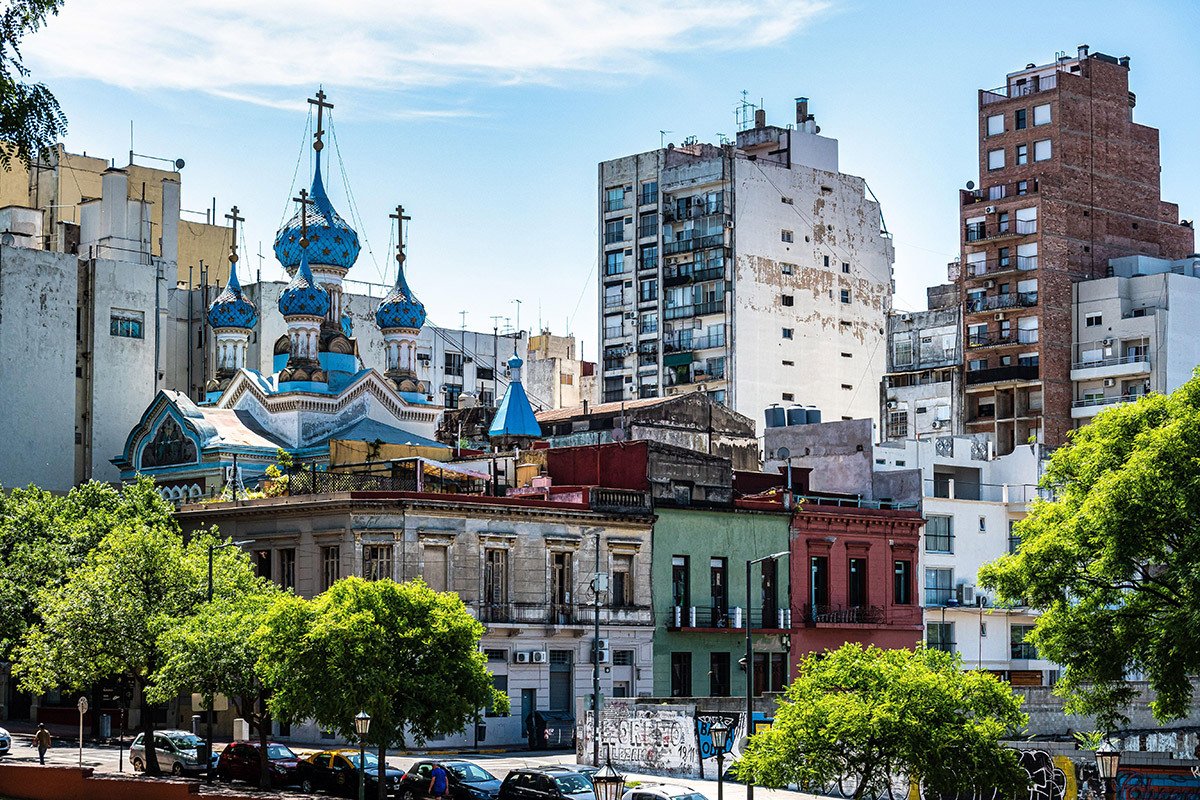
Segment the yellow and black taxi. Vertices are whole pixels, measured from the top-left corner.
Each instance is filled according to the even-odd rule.
[[[376,797],[381,772],[378,758],[372,753],[366,753],[364,762],[360,763],[360,753],[356,750],[345,749],[323,751],[308,756],[300,763],[300,787],[306,792],[322,789],[334,794],[357,797],[359,776],[365,772],[365,788],[368,796]],[[387,765],[382,771],[386,796],[393,797],[399,796],[402,771]]]

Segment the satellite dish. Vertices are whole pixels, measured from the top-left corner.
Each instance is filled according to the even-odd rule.
[[[972,190],[976,187],[974,181],[967,181],[966,183],[966,187],[968,190]]]
[[[185,165],[185,159],[179,158],[174,161],[174,165],[177,171],[183,169]]]
[[[612,431],[611,437],[614,442],[620,442],[625,440],[626,436],[624,428],[620,427],[615,427]]]
[[[789,459],[791,456],[790,449],[786,447],[781,447],[776,450],[776,458],[784,460]]]

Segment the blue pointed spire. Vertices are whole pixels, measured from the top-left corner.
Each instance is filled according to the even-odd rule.
[[[540,438],[542,433],[522,384],[520,372],[523,362],[517,353],[514,345],[514,352],[507,362],[510,369],[509,384],[488,430],[488,436],[492,439],[533,439]]]
[[[299,241],[301,234],[301,213],[306,215],[309,249],[308,257],[312,263],[349,269],[356,261],[361,248],[357,233],[334,209],[323,184],[321,164],[321,151],[317,149],[310,195],[313,201],[310,208],[302,208],[278,231],[274,244],[274,251],[277,259],[289,272],[299,266],[301,255]]]
[[[301,316],[324,317],[329,309],[330,302],[327,294],[316,282],[308,262],[307,248],[301,246],[299,264],[295,276],[282,293],[278,304],[279,310],[285,318],[291,316]]]
[[[209,307],[207,317],[210,326],[214,328],[237,328],[248,329],[253,328],[257,320],[257,310],[253,303],[244,297],[236,272],[236,262],[231,262],[229,281],[225,288]]]

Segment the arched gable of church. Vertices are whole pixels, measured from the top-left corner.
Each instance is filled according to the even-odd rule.
[[[194,464],[199,463],[199,450],[193,434],[185,429],[168,410],[160,420],[150,435],[145,438],[139,448],[136,462],[136,470],[141,471],[171,466]]]

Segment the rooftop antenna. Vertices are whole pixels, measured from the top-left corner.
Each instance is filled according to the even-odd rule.
[[[521,331],[520,324],[520,307],[523,301],[519,299],[514,299],[513,301],[516,305],[516,319],[517,331],[518,337]]]
[[[748,90],[742,90],[741,95],[741,101],[735,109],[735,120],[738,131],[746,130],[752,127],[754,123],[755,111],[762,107],[760,99],[760,105],[756,105],[750,102],[748,98]]]
[[[674,131],[668,130],[660,130],[660,149],[665,147],[665,136]]]

